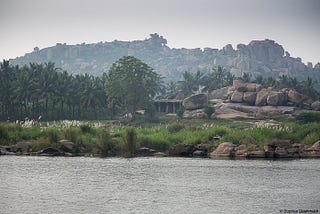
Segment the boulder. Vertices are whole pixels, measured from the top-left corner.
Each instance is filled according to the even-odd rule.
[[[234,80],[233,82],[233,86],[236,91],[241,92],[245,92],[247,89],[247,84],[242,82],[243,81],[238,80]]]
[[[269,143],[268,146],[269,146],[275,150],[277,147],[286,148],[284,149],[291,148],[293,144],[293,142],[289,140],[280,140],[274,139],[276,140],[271,140],[273,141]]]
[[[210,152],[210,157],[214,158],[217,157],[234,157],[235,155],[235,145],[233,143],[229,142],[222,142],[211,154]]]
[[[316,151],[320,151],[320,140],[316,142],[309,148],[309,150]]]
[[[236,91],[232,94],[231,98],[231,102],[238,103],[239,103],[243,102],[243,98],[244,94],[243,92]]]
[[[269,90],[265,89],[263,89],[257,93],[256,98],[255,105],[258,106],[265,106],[267,103],[267,99],[269,94]]]
[[[301,156],[300,148],[298,147],[296,147],[292,146],[292,147],[287,149],[288,157],[293,158],[300,158]]]
[[[244,144],[243,144],[239,145],[239,146],[235,148],[235,156],[240,157],[245,157],[247,153],[246,150],[247,150],[247,146]]]
[[[233,105],[239,105],[241,104],[227,103],[222,103],[221,105],[217,106],[216,107],[215,114],[215,118],[225,119],[236,118],[238,117],[247,118],[251,116],[248,113],[242,112],[234,108]]]
[[[229,88],[228,86],[227,97],[227,98],[231,98],[232,94],[236,91],[235,90],[234,86],[230,86]]]
[[[301,105],[307,98],[305,95],[301,94],[296,91],[291,89],[292,90],[289,90],[287,94],[288,96],[288,101],[293,103],[297,105]]]
[[[194,151],[195,151],[195,147],[193,145],[187,144],[178,144],[176,145],[169,150],[169,155],[174,156],[179,156],[190,157],[192,156]]]
[[[262,88],[263,87],[259,84],[253,83],[247,83],[246,86],[246,90],[244,91],[249,92],[259,92]]]
[[[275,158],[275,148],[269,145],[265,145],[267,146],[264,146],[265,157],[268,158]]]
[[[195,149],[199,151],[204,151],[206,154],[208,151],[208,147],[212,146],[209,144],[205,144],[203,143],[201,144],[196,145]]]
[[[42,156],[58,156],[62,155],[59,150],[56,149],[51,147],[49,147],[45,149],[39,151],[38,154]]]
[[[207,155],[207,153],[202,150],[197,150],[193,152],[192,156],[195,157],[206,157]]]
[[[223,99],[223,100],[227,99],[228,95],[228,87],[222,87],[224,88],[217,89],[212,91],[211,94],[211,99]]]
[[[197,109],[195,110],[186,110],[183,114],[183,118],[207,118],[207,116],[205,112],[204,113],[204,109]]]
[[[191,110],[200,109],[204,107],[207,104],[208,100],[207,95],[205,94],[198,94],[196,95],[195,95],[188,97],[183,100],[183,105],[186,110]]]
[[[157,151],[153,149],[146,147],[141,147],[136,150],[136,154],[139,156],[153,156]]]
[[[256,97],[257,93],[255,92],[244,92],[243,99],[244,102],[250,105],[254,105],[256,100]]]
[[[265,158],[265,152],[263,151],[250,151],[252,152],[248,152],[246,156],[246,158],[250,159],[251,158]]]
[[[31,143],[27,141],[21,141],[19,142],[11,148],[12,152],[17,152],[26,153],[30,151],[31,149]]]
[[[312,109],[316,111],[320,111],[320,101],[316,101],[311,104]]]
[[[276,147],[274,155],[275,158],[288,158],[289,156],[288,152],[286,151],[288,150],[282,147]]]
[[[78,151],[78,149],[76,145],[72,142],[68,140],[60,140],[59,142],[61,151],[68,153],[77,153]]]
[[[12,147],[10,146],[0,146],[0,154],[3,155],[14,155],[17,154],[11,151]]]
[[[287,94],[285,93],[274,91],[273,91],[269,93],[267,99],[267,104],[273,106],[285,106],[287,103]]]
[[[166,157],[167,155],[165,153],[161,152],[156,152],[152,155],[155,157]]]

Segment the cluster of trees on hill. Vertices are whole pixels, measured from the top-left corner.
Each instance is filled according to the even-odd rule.
[[[160,78],[148,65],[133,57],[123,57],[113,64],[108,73],[98,77],[86,74],[81,74],[73,75],[55,67],[54,63],[37,64],[33,63],[22,67],[16,66],[11,66],[7,60],[0,64],[0,120],[5,121],[11,121],[29,119],[53,120],[70,119],[84,120],[87,119],[106,119],[118,114],[127,113],[134,113],[137,109],[149,107],[160,85]]]
[[[166,98],[171,98],[175,95],[178,90],[182,90],[186,96],[193,94],[200,90],[204,92],[210,92],[213,90],[232,85],[234,79],[239,79],[247,83],[256,83],[260,84],[264,87],[285,88],[292,88],[301,93],[308,96],[312,101],[320,99],[320,94],[314,87],[316,83],[311,77],[307,77],[307,79],[299,81],[296,77],[290,77],[283,75],[276,79],[270,76],[268,77],[264,77],[261,75],[253,78],[247,73],[243,73],[242,77],[237,77],[237,78],[228,71],[220,66],[216,68],[212,68],[211,72],[203,73],[199,71],[195,73],[189,72],[188,71],[184,72],[182,76],[182,80],[177,82],[171,82],[166,85],[166,89],[161,95]]]
[[[104,76],[100,77],[95,77],[91,75],[71,75],[66,72],[59,69],[51,62],[42,64],[31,63],[30,65],[21,67],[9,65],[9,61],[4,61],[0,65],[0,117],[1,120],[22,120],[26,118],[35,119],[55,120],[62,119],[85,119],[96,118],[106,114],[106,96],[104,90]]]
[[[0,121],[8,121],[23,120],[27,118],[32,119],[52,120],[71,119],[83,120],[88,119],[105,119],[110,118],[116,115],[128,113],[134,114],[138,109],[148,109],[151,114],[153,111],[153,99],[158,98],[173,98],[180,89],[186,96],[203,91],[209,92],[216,89],[231,85],[235,77],[225,69],[219,66],[206,73],[199,72],[193,73],[187,71],[183,73],[181,81],[171,82],[165,85],[161,82],[161,78],[151,67],[134,57],[130,56],[126,56],[121,58],[112,65],[108,73],[105,73],[101,76],[94,76],[86,74],[82,74],[72,75],[58,68],[51,62],[38,64],[31,63],[22,67],[9,65],[9,61],[4,60],[0,65]],[[264,77],[260,76],[251,81],[251,76],[245,73],[241,78],[244,82],[254,82],[259,83],[266,87],[270,86],[279,88],[288,87],[293,88],[302,93],[308,96],[313,100],[319,99],[319,94],[314,88],[314,82],[310,77],[303,81],[299,81],[295,78],[283,76],[277,80],[272,77]]]

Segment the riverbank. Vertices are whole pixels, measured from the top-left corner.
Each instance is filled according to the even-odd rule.
[[[0,155],[28,155],[51,156],[90,156],[111,157],[115,156],[124,157],[147,156],[199,157],[208,158],[320,158],[320,136],[320,123],[314,123],[300,124],[293,120],[286,120],[280,119],[276,120],[207,120],[203,119],[193,120],[172,119],[156,124],[130,124],[124,125],[114,121],[82,122],[76,122],[69,126],[63,125],[59,126],[56,121],[53,125],[34,124],[26,127],[21,124],[0,123]]]

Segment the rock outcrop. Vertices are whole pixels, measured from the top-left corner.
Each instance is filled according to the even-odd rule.
[[[276,89],[271,87],[267,88],[263,88],[260,84],[249,83],[245,83],[238,81],[240,80],[235,80],[232,86],[230,86],[227,93],[230,100],[230,102],[237,103],[244,103],[249,105],[262,106],[267,106],[265,105],[274,106],[287,106],[290,102],[294,105],[301,105],[305,101],[307,97],[303,95],[292,89]]]
[[[235,150],[236,146],[232,143],[228,142],[222,142],[211,154],[210,152],[210,157],[213,158],[215,158],[228,157],[228,158],[236,156],[235,155]]]
[[[316,101],[311,104],[312,109],[316,111],[320,111],[320,101]]]
[[[274,41],[268,39],[264,40],[255,40],[247,44],[239,44],[235,50],[230,44],[219,50],[215,48],[196,49],[176,48],[171,48],[167,46],[167,40],[158,34],[152,34],[146,40],[124,41],[102,42],[91,44],[84,44],[71,45],[59,43],[52,47],[47,47],[43,49],[35,48],[34,51],[12,60],[10,60],[12,64],[22,66],[31,62],[35,63],[52,61],[57,66],[71,73],[87,73],[96,75],[100,75],[104,72],[108,71],[113,63],[124,55],[130,55],[138,58],[152,67],[159,74],[171,81],[178,81],[182,72],[187,71],[194,72],[201,71],[203,72],[211,70],[213,61],[214,66],[221,66],[227,68],[231,68],[231,73],[240,78],[244,73],[248,73],[254,78],[260,75],[277,77],[282,75],[286,75],[299,78],[309,76],[317,77],[320,70],[320,65],[318,62],[313,68],[311,63],[305,65],[300,58],[294,58],[279,44]]]
[[[273,158],[271,159],[280,158],[320,158],[320,140],[316,142],[310,147],[303,146],[300,144],[294,143],[289,140],[274,140],[265,146],[263,150],[260,150],[254,147],[253,151],[247,151],[247,146],[245,145],[236,146],[232,143],[228,142],[221,143],[214,151],[210,153],[210,158],[246,158],[250,159],[257,158]]]
[[[183,100],[183,105],[186,110],[191,110],[200,109],[204,107],[208,102],[208,98],[206,94],[199,94],[195,95],[188,97]]]

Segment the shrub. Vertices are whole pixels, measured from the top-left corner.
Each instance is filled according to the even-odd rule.
[[[72,142],[77,143],[81,135],[80,132],[80,130],[76,128],[72,127],[65,129],[64,132],[64,138],[71,141]]]
[[[140,145],[146,147],[154,149],[160,151],[165,151],[169,149],[169,142],[165,139],[162,137],[158,135],[152,135],[148,136],[141,136],[139,139],[139,141]]]
[[[207,116],[209,120],[210,119],[212,114],[215,112],[215,108],[212,106],[206,105],[204,108],[204,112]]]
[[[174,133],[178,132],[186,127],[182,124],[177,123],[173,123],[173,124],[168,125],[167,129],[169,133]]]
[[[7,142],[9,138],[8,133],[8,131],[4,125],[0,124],[0,143],[3,144],[1,143],[5,143]]]
[[[177,116],[180,118],[182,118],[185,111],[186,110],[182,107],[176,111]]]
[[[96,146],[98,153],[103,157],[105,157],[113,153],[113,152],[115,145],[114,141],[113,141],[111,136],[109,132],[107,131],[105,131],[101,133],[100,132]]]
[[[297,121],[301,122],[302,123],[310,123],[315,122],[319,123],[320,121],[320,112],[303,112],[299,114],[295,117]]]
[[[59,133],[57,129],[49,129],[46,131],[46,135],[50,143],[58,143],[59,137]]]
[[[309,134],[301,141],[303,142],[300,142],[304,145],[312,146],[310,145],[312,145],[320,139],[320,134],[318,133],[313,132]]]
[[[47,138],[44,138],[42,137],[36,140],[31,141],[31,144],[30,144],[32,151],[39,151],[49,147],[52,147],[57,148],[57,145],[55,144],[51,144]]]
[[[81,126],[80,124],[80,129],[82,133],[90,133],[92,130],[91,126],[88,124],[82,124]]]

